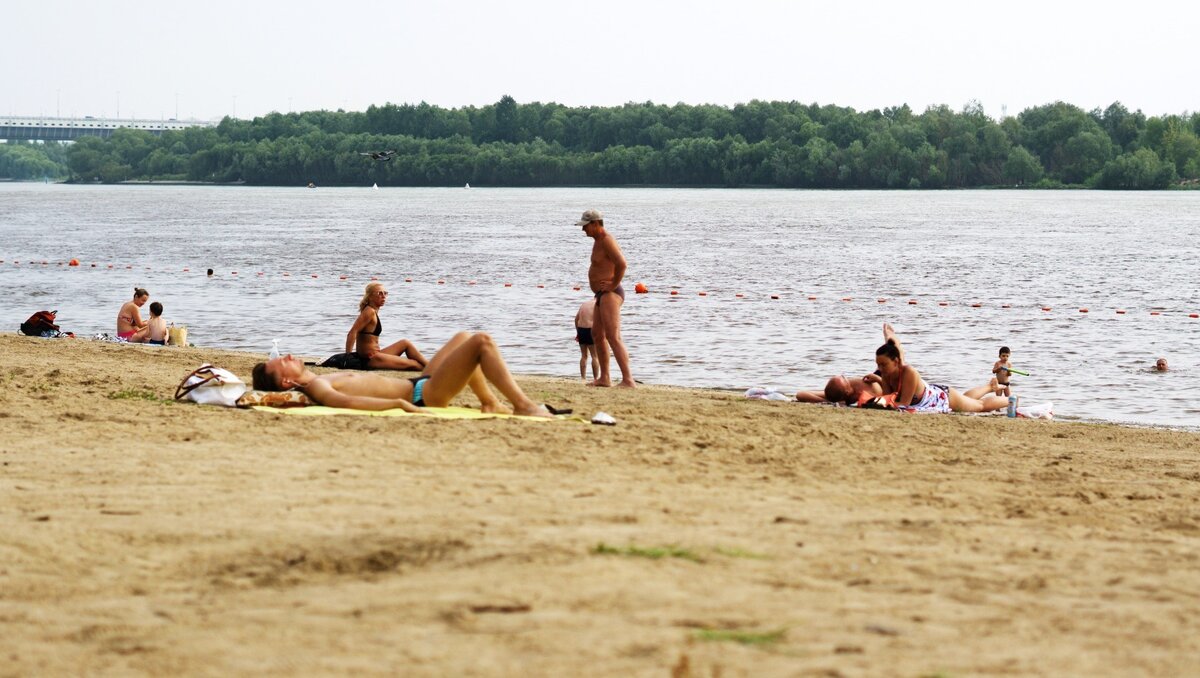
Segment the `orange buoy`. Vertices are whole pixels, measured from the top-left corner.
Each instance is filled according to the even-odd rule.
[[[443,280],[439,280],[438,279],[437,284],[441,285],[445,284],[445,281]]]
[[[918,302],[915,300],[910,300],[906,303],[908,303],[908,305],[917,305]]]
[[[112,269],[115,267],[111,264],[108,264],[107,267],[108,269]]]
[[[1081,313],[1088,313],[1090,309],[1086,308],[1080,308],[1079,311]]]
[[[674,290],[673,288],[670,293],[672,296],[677,295],[678,295],[678,290]]]
[[[503,284],[507,288],[512,287],[512,283],[508,282],[507,282]]]
[[[939,306],[943,306],[944,307],[949,305],[949,302],[943,302],[945,301],[937,303]]]
[[[970,305],[973,308],[979,308],[983,305],[979,303],[974,303]]]
[[[888,299],[884,298],[878,298],[877,301],[877,303],[886,303]]]
[[[1160,312],[1156,311],[1151,311],[1150,314],[1152,316],[1157,316],[1161,315]]]
[[[231,275],[237,276],[236,275],[238,274],[237,271],[231,271]]]
[[[772,295],[769,297],[773,300],[777,300],[780,298],[779,295]]]
[[[1194,313],[1192,313],[1187,316],[1190,318],[1194,318],[1192,319],[1199,318],[1200,318],[1200,314]]]
[[[697,293],[700,296],[706,296],[707,294],[705,291],[701,291]]]
[[[286,272],[283,272],[282,275],[284,277],[290,277],[290,273]]]
[[[648,293],[648,289],[642,282],[638,282],[635,286],[635,293],[639,294],[643,294]],[[574,289],[578,289],[578,287]]]
[[[545,286],[542,284],[538,284],[536,287],[539,289],[544,289]]]
[[[578,286],[573,286],[572,290],[573,289],[575,291],[580,291],[582,287]],[[640,283],[639,284],[640,286]]]
[[[407,283],[411,283],[412,281],[412,279],[410,278],[405,278],[405,282]]]
[[[186,268],[186,267],[181,270],[184,272],[189,272],[189,268]],[[95,264],[92,264],[93,267],[95,267]]]
[[[1041,310],[1044,311],[1050,311],[1052,310],[1051,307],[1041,307]]]
[[[736,293],[735,296],[737,298],[743,298],[744,296],[744,294],[740,293]]]
[[[1116,312],[1116,314],[1126,314],[1126,311],[1123,309],[1117,309]]]
[[[316,279],[318,278],[318,274],[311,274],[311,278]]]
[[[848,302],[852,301],[852,297],[843,297],[841,300],[844,302]]]
[[[813,301],[817,300],[817,297],[815,296],[808,296],[807,299],[811,301]]]
[[[345,280],[349,277],[346,275],[340,275],[339,278],[339,280]]]
[[[1004,309],[1009,309],[1011,308],[1011,304],[1002,304],[1001,308]]]
[[[79,260],[74,258],[70,260],[68,265],[74,267],[79,267]]]
[[[477,284],[476,281],[472,280],[468,282],[468,286],[469,285],[473,286]]]

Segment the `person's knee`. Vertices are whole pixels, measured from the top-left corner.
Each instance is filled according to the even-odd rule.
[[[472,335],[471,336],[469,341],[474,345],[480,348],[496,347],[496,345],[494,340],[491,335],[485,332],[479,332]]]

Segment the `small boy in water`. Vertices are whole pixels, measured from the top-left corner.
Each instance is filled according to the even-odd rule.
[[[999,359],[994,364],[992,371],[995,375],[995,387],[994,391],[995,395],[1011,396],[1010,373],[1010,349],[1006,346],[1002,346],[999,350]]]
[[[587,381],[587,362],[590,354],[593,380],[599,377],[599,363],[594,344],[594,340],[591,332],[596,301],[590,298],[581,304],[574,319],[574,323],[576,331],[576,338],[581,350],[581,356],[579,366],[582,381]]]
[[[155,345],[166,345],[169,338],[169,334],[166,321],[162,317],[163,307],[160,302],[155,301],[150,304],[150,317],[148,323],[149,330],[147,343]]]

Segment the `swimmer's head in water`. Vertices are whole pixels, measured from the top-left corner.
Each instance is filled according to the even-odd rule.
[[[1159,371],[1167,371],[1168,368],[1167,359],[1159,357],[1155,364],[1155,369]]]

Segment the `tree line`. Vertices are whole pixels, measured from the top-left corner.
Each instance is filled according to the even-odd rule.
[[[54,144],[0,145],[0,177],[37,178],[39,172],[83,182],[160,181],[239,182],[255,185],[305,185],[460,186],[466,183],[487,186],[684,186],[903,189],[1003,186],[1081,186],[1110,189],[1159,189],[1200,178],[1200,113],[1151,117],[1117,103],[1088,112],[1062,101],[1027,109],[1015,116],[993,121],[974,101],[956,112],[943,104],[915,114],[907,105],[863,112],[831,105],[754,101],[734,106],[632,103],[617,107],[568,107],[553,103],[520,104],[507,95],[493,105],[447,109],[425,103],[373,106],[362,112],[324,111],[268,115],[248,120],[225,118],[214,128],[193,128],[156,135],[123,128],[107,139],[83,138],[62,150]],[[379,163],[360,152],[397,150],[394,160]],[[55,174],[28,158],[38,154],[57,168]]]

